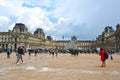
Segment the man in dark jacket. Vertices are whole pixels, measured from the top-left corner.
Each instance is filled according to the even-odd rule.
[[[9,48],[6,50],[7,54],[7,58],[10,58],[11,50]]]
[[[17,64],[21,64],[19,62],[21,59],[22,63],[24,63],[22,55],[24,55],[24,51],[22,47],[19,47],[17,51],[18,51],[18,55]]]

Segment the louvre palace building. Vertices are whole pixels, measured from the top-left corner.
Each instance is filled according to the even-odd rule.
[[[16,23],[12,30],[8,30],[8,32],[0,32],[0,48],[4,49],[11,48],[12,50],[16,49],[20,46],[25,46],[23,47],[33,49],[38,48],[42,48],[49,49],[53,48],[64,49],[74,48],[75,49],[81,49],[85,50],[94,48],[101,47],[108,49],[120,49],[120,34],[119,36],[120,30],[120,24],[116,25],[116,30],[113,30],[113,28],[109,26],[105,27],[105,28],[101,35],[98,35],[98,36],[95,41],[91,40],[77,40],[77,37],[72,35],[71,40],[56,40],[51,37],[53,36],[49,36],[45,35],[44,30],[40,28],[37,28],[34,32],[33,34],[29,32],[28,33],[28,29],[25,24],[21,23]]]

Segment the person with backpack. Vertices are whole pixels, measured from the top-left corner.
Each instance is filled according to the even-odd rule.
[[[10,58],[11,50],[9,48],[6,50],[7,56],[8,60]]]
[[[22,63],[24,63],[22,55],[24,55],[24,52],[23,47],[19,46],[18,51],[17,49],[18,55],[17,56],[18,58],[16,63],[19,64],[20,64],[19,62],[21,59]]]
[[[99,53],[102,63],[101,67],[105,67],[106,65],[106,61],[105,63],[106,59],[105,56],[105,51],[102,47],[100,50],[100,53]]]

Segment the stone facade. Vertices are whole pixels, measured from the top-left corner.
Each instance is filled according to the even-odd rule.
[[[50,36],[47,36],[46,38],[46,36],[43,30],[43,29],[40,28],[36,29],[36,30],[33,34],[29,32],[28,33],[28,29],[24,24],[20,23],[16,23],[15,26],[14,26],[12,31],[10,30],[7,32],[0,32],[0,47],[4,49],[8,48],[15,49],[19,47],[20,46],[24,46],[26,48],[33,48],[31,49],[38,48],[44,48],[48,49],[53,48],[64,49],[65,46],[72,40],[74,44],[80,49],[85,49],[83,50],[90,49],[95,46],[92,44],[96,42],[92,41],[89,40],[87,41],[77,40],[77,39],[74,35],[71,39],[71,40],[52,40],[54,39]]]
[[[24,24],[20,23],[17,23],[13,28],[13,29],[11,32],[10,30],[7,32],[0,32],[0,44],[1,48],[5,49],[8,48],[15,49],[19,47],[20,46],[24,46],[26,48],[37,48],[44,47],[43,41],[44,43],[45,41],[45,34],[44,33],[32,34],[30,32],[29,33],[27,28]],[[43,31],[42,28],[41,31]]]
[[[118,23],[116,26],[116,30],[117,31],[113,30],[113,28],[109,26],[105,27],[105,28],[101,35],[98,36],[96,40],[97,44],[96,42],[97,45],[95,46],[100,47],[107,49],[120,50],[120,26]]]
[[[115,35],[116,39],[116,49],[119,50],[120,50],[120,25],[118,23],[116,26],[116,31]]]
[[[72,41],[77,47],[77,49],[81,49],[85,50],[93,48],[93,42],[95,41],[85,40],[76,40],[78,39],[74,36],[70,38],[72,39],[70,40],[58,40],[54,41],[54,45],[53,43],[54,48],[57,47],[59,49],[64,49],[68,43]]]

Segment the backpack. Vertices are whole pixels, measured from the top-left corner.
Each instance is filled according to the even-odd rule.
[[[10,53],[10,51],[11,50],[7,49],[7,53]]]
[[[107,52],[105,52],[104,57],[106,59],[108,59],[109,56]]]

